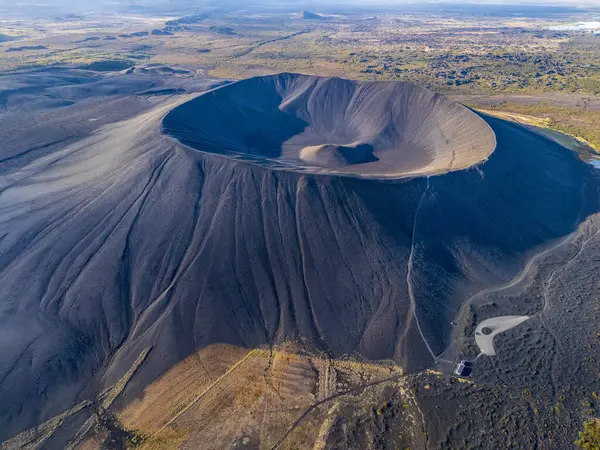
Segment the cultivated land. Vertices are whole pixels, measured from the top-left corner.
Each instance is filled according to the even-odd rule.
[[[225,9],[178,16],[67,16],[31,24],[17,19],[2,22],[0,52],[0,287],[0,441],[3,449],[323,448],[571,448],[585,422],[599,416],[599,313],[600,179],[594,166],[597,148],[596,34],[549,27],[589,19],[590,12],[559,10],[551,14],[497,15],[496,20],[472,12],[234,12]],[[468,379],[453,373],[460,360],[473,361],[474,371]],[[321,74],[327,78],[288,73],[231,82],[236,79],[282,71]],[[405,82],[409,80],[449,95],[443,96]]]

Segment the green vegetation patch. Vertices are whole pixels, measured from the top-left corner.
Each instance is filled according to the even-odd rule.
[[[575,441],[575,445],[585,450],[600,450],[600,419],[591,419],[584,424],[584,430],[579,433],[579,439]]]

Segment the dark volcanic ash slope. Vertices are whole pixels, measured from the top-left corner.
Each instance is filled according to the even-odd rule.
[[[298,163],[298,148],[317,145],[347,145],[358,140],[371,148],[380,162],[388,158],[383,132],[348,136],[348,141],[332,141],[302,114],[313,112],[312,101],[332,108],[337,102],[319,97],[357,86],[310,77],[286,75],[236,83],[227,89],[250,97],[236,97],[238,105],[212,103],[226,111],[200,111],[198,105],[205,98],[177,97],[135,118],[107,126],[88,137],[34,161],[0,178],[0,441],[45,420],[118,381],[145,349],[152,349],[131,383],[131,395],[196,349],[217,342],[251,347],[289,339],[303,339],[309,345],[339,355],[356,352],[373,359],[394,358],[410,370],[425,367],[447,346],[453,320],[462,302],[476,291],[513,277],[537,247],[571,232],[598,205],[589,200],[597,185],[591,169],[563,148],[517,126],[486,118],[497,138],[497,149],[478,167],[433,177],[406,179],[395,182],[311,174],[312,165]],[[243,116],[262,100],[276,106],[282,91],[270,92],[266,87],[299,85],[312,92],[293,108],[304,125],[292,118],[273,122],[272,138],[282,145],[282,156],[259,154],[254,164],[223,157],[218,150],[226,145],[249,141],[253,150],[272,135],[243,135],[255,115]],[[410,156],[410,167],[394,156],[403,175],[430,166],[435,147],[421,146],[427,157],[410,150],[409,139],[398,139],[399,149]],[[489,155],[491,139],[485,138],[477,157],[466,155],[459,166],[444,164],[445,169],[469,166]],[[216,141],[227,134],[213,129],[232,107],[231,142]],[[272,170],[288,150],[296,157],[294,170]],[[427,106],[445,102],[424,91],[417,90]],[[208,120],[213,134],[198,134],[198,119]],[[475,116],[473,126],[489,137],[488,126]],[[417,101],[411,103],[411,114],[424,119],[433,113],[420,113]],[[162,128],[202,151],[198,151],[162,134]],[[349,164],[341,169],[364,176],[359,164]],[[403,93],[408,88],[387,83],[381,88]],[[473,114],[459,106],[445,106],[461,115]],[[391,122],[376,130],[392,129],[401,124]],[[207,94],[209,99],[228,92],[224,89]],[[393,172],[369,171],[377,176]],[[291,128],[278,127],[293,121]]]

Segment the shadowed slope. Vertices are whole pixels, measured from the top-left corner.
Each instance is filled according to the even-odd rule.
[[[164,132],[199,150],[253,162],[267,167],[315,173],[334,173],[376,178],[385,177],[397,178],[463,169],[486,159],[495,147],[495,136],[485,122],[465,107],[433,92],[405,82],[357,82],[341,79],[289,74],[281,74],[244,80],[217,89],[179,107],[168,114],[163,123]]]

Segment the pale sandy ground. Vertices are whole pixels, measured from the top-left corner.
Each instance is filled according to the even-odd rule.
[[[484,320],[478,325],[475,331],[475,340],[482,353],[489,356],[493,356],[496,354],[493,343],[494,337],[498,334],[513,328],[530,318],[527,316],[502,316]],[[485,328],[489,328],[490,332],[486,335],[482,330]]]

